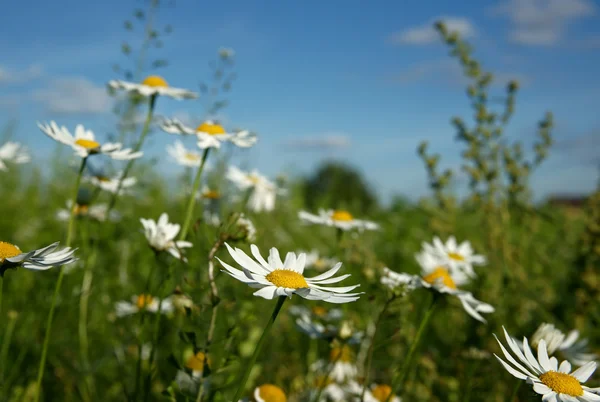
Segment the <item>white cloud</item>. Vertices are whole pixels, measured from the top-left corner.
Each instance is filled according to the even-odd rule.
[[[440,38],[439,34],[434,27],[434,23],[440,20],[444,22],[449,32],[456,32],[463,38],[473,37],[475,34],[475,30],[474,26],[467,18],[461,17],[437,17],[426,24],[410,28],[403,31],[392,34],[390,38],[391,42],[396,44],[411,45],[424,45],[437,42]]]
[[[291,138],[286,141],[283,145],[290,150],[302,151],[307,150],[327,150],[348,148],[351,143],[347,135],[339,133],[324,133],[323,135],[315,136],[310,136]]]
[[[566,34],[569,25],[581,18],[595,14],[594,4],[589,0],[506,0],[491,10],[492,15],[507,16],[511,23],[510,39],[514,42],[526,45],[550,46],[561,42]]]
[[[43,69],[40,65],[34,64],[21,71],[17,71],[0,66],[0,85],[5,84],[19,84],[28,82],[36,79],[43,75]]]
[[[50,113],[75,114],[94,114],[105,113],[109,111],[112,104],[112,100],[108,94],[104,86],[97,86],[89,80],[79,77],[72,77],[68,78],[60,78],[52,80],[47,87],[33,91],[31,96],[33,100],[42,104]]]

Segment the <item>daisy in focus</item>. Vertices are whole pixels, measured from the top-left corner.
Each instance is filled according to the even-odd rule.
[[[5,271],[8,269],[20,267],[33,270],[46,270],[58,266],[66,265],[78,261],[74,254],[75,250],[68,247],[58,250],[59,241],[43,248],[26,252],[22,252],[18,246],[4,241],[0,241],[0,276],[3,276]]]
[[[174,160],[180,165],[187,167],[200,167],[202,159],[202,155],[198,152],[194,150],[190,150],[185,147],[181,141],[177,140],[173,145],[167,145],[166,149],[168,153],[171,157]]]
[[[94,186],[102,190],[112,193],[116,193],[120,183],[121,181],[119,193],[122,194],[127,192],[132,187],[137,183],[137,179],[134,177],[128,177],[122,180],[122,172],[113,177],[103,176],[104,175],[85,176],[84,181],[88,182]]]
[[[157,222],[151,219],[139,219],[143,226],[145,236],[151,248],[157,251],[166,251],[178,259],[182,259],[183,261],[187,261],[181,252],[181,248],[187,248],[192,246],[191,242],[175,239],[180,230],[180,224],[169,223],[168,216],[166,213],[162,213]]]
[[[454,236],[450,236],[445,243],[441,241],[439,237],[433,237],[433,244],[422,242],[423,249],[422,254],[426,254],[439,259],[439,264],[446,266],[453,270],[460,269],[464,271],[472,277],[474,274],[473,265],[486,265],[486,258],[482,255],[475,254],[469,241],[464,241],[458,245]]]
[[[299,211],[298,216],[303,222],[311,224],[318,224],[328,226],[332,226],[345,231],[354,229],[365,230],[378,230],[379,226],[377,223],[370,221],[355,219],[348,211],[342,210],[330,210],[320,209],[318,215],[312,214],[305,211]]]
[[[581,366],[591,361],[596,361],[599,356],[588,351],[588,339],[579,339],[579,331],[573,330],[566,334],[556,328],[553,324],[547,323],[542,323],[535,332],[531,339],[531,346],[537,349],[541,340],[545,341],[548,353],[553,356],[556,352],[561,353],[565,358],[577,366]]]
[[[166,132],[171,134],[186,135],[196,135],[198,141],[197,144],[200,149],[216,148],[220,148],[221,144],[229,142],[238,147],[245,148],[253,146],[257,141],[256,135],[247,130],[242,130],[231,133],[226,132],[222,125],[212,120],[207,120],[195,128],[188,126],[176,119],[164,119],[160,125],[161,129]]]
[[[115,160],[129,160],[138,158],[142,156],[144,152],[133,152],[130,148],[122,149],[122,144],[118,143],[109,143],[101,144],[96,141],[94,133],[90,130],[86,130],[82,125],[77,125],[73,136],[64,125],[60,127],[53,121],[48,124],[43,125],[38,123],[38,127],[47,135],[58,142],[72,147],[76,154],[82,158],[86,158],[91,155],[98,154],[104,154]]]
[[[8,169],[5,162],[10,162],[18,164],[28,163],[31,159],[30,155],[26,148],[22,145],[16,142],[10,142],[10,141],[0,146],[0,171],[7,171]]]
[[[538,394],[542,395],[542,400],[548,402],[585,402],[600,401],[600,396],[592,392],[600,392],[600,388],[592,388],[582,385],[589,379],[596,369],[596,362],[589,362],[575,370],[571,372],[571,363],[565,360],[558,364],[558,360],[554,357],[549,357],[545,340],[540,340],[537,350],[537,359],[533,354],[526,337],[524,338],[521,347],[508,333],[503,327],[506,342],[512,354],[508,351],[495,335],[497,341],[507,361],[494,354],[497,359],[510,374],[519,379],[524,380],[533,386],[533,390]]]
[[[472,317],[484,323],[487,321],[479,313],[491,313],[495,311],[493,306],[475,299],[471,292],[465,291],[458,288],[463,285],[469,282],[470,278],[467,274],[459,270],[452,270],[448,267],[439,265],[435,258],[426,257],[418,260],[421,266],[421,275],[415,275],[393,272],[388,267],[384,268],[384,273],[381,279],[381,283],[391,289],[404,288],[408,290],[413,290],[417,288],[425,288],[441,294],[447,294],[458,298],[466,312]]]
[[[234,166],[230,166],[227,173],[226,177],[236,185],[241,190],[250,192],[247,205],[250,210],[255,212],[268,211],[272,211],[275,206],[276,195],[279,191],[275,184],[260,174],[255,169],[251,172],[245,172]]]
[[[161,301],[161,300],[147,294],[140,294],[142,295],[132,296],[131,302],[124,301],[120,301],[115,304],[115,312],[117,317],[122,317],[135,314],[141,311],[145,311],[153,313],[157,313],[160,309],[161,314],[166,314],[170,313],[175,309],[170,298],[166,298]]]
[[[118,80],[112,80],[108,82],[108,87],[113,90],[122,90],[142,96],[146,97],[167,96],[177,100],[186,99],[194,99],[198,97],[197,93],[184,89],[170,87],[166,80],[159,76],[148,76],[140,83],[134,83]]]
[[[276,247],[271,249],[267,261],[262,257],[256,244],[251,245],[251,250],[254,260],[238,248],[233,249],[226,242],[225,244],[232,258],[241,266],[242,270],[237,269],[219,259],[224,268],[226,273],[251,287],[260,289],[253,294],[270,300],[280,296],[290,297],[294,294],[309,300],[321,300],[333,303],[346,303],[355,301],[359,298],[361,293],[348,293],[360,285],[341,287],[322,286],[339,282],[351,275],[349,274],[333,277],[341,267],[342,263],[337,263],[333,268],[322,274],[312,278],[305,278],[303,274],[306,255],[289,252],[283,262]]]

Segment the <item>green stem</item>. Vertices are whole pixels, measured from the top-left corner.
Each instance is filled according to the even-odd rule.
[[[239,401],[244,390],[251,371],[256,361],[262,345],[263,344],[279,313],[287,297],[285,296],[279,296],[277,303],[269,320],[256,346],[252,356],[249,361],[241,378],[238,389],[235,395],[232,399],[232,402],[237,402]]]
[[[56,304],[59,294],[64,275],[64,270],[62,266],[59,269],[59,273],[51,303],[51,305],[47,320],[41,358],[39,364],[35,392],[34,402],[40,401],[41,387],[45,366],[51,331]],[[75,185],[72,197],[71,215],[69,220],[66,243],[66,247],[70,247],[72,239],[74,224],[74,219],[77,197],[82,176],[87,160],[86,156],[82,161]]]
[[[2,344],[2,348],[0,352],[0,396],[4,397],[2,393],[5,387],[4,381],[5,373],[6,362],[9,348],[16,323],[17,319],[17,314],[9,314],[9,320],[4,338]]]
[[[210,149],[211,148],[206,148],[203,153],[202,159],[199,167],[195,176],[192,188],[186,211],[185,220],[182,229],[180,233],[179,240],[184,240],[188,233],[193,216],[193,213],[196,201],[195,196],[200,183],[202,174]]]
[[[464,388],[465,390],[464,392],[465,394],[463,402],[469,402],[472,392],[474,375],[479,367],[481,360],[476,360],[472,362],[471,367],[468,372],[468,378]]]
[[[89,255],[87,260],[81,288],[80,301],[79,328],[80,351],[82,364],[86,373],[85,376],[88,387],[88,392],[95,394],[94,390],[95,388],[93,378],[90,374],[89,349],[89,344],[87,334],[88,312],[88,304],[93,277],[93,273],[92,268],[95,262],[96,254],[95,244]],[[87,228],[86,229],[86,239],[89,245],[89,238]]]
[[[393,391],[389,394],[385,402],[389,402],[389,401],[393,395],[397,395],[402,387],[415,352],[422,336],[435,310],[436,304],[437,306],[438,295],[434,293],[432,302],[425,313],[422,319],[414,339],[405,358],[400,372],[393,383],[392,388]]]
[[[0,275],[0,317],[2,317],[1,312],[2,312],[2,308],[3,290],[3,284],[4,282],[3,275]]]
[[[376,335],[382,319],[390,305],[396,297],[394,295],[387,300],[379,314],[376,319],[375,324],[375,328],[372,336],[370,342],[369,348],[367,352],[367,359],[365,367],[363,368],[364,380],[363,388],[361,396],[360,401],[364,401],[365,394],[368,386],[370,373],[371,368]]]
[[[156,104],[157,94],[150,96],[148,112],[140,137],[133,150],[134,153],[140,151],[147,136],[149,132],[150,125],[152,120],[153,112]],[[116,204],[123,182],[128,176],[133,164],[136,159],[130,159],[127,164],[119,180],[116,192],[112,196],[106,215],[108,217],[110,213]]]
[[[509,402],[513,402],[517,401],[517,397],[518,391],[523,381],[518,381],[513,389]]]

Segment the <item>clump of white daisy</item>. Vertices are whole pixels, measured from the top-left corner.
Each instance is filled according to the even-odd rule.
[[[182,254],[181,249],[191,247],[193,243],[186,241],[175,239],[180,230],[180,224],[169,223],[168,214],[162,213],[157,222],[151,219],[139,219],[144,228],[144,234],[151,248],[152,248],[156,251],[165,251],[177,258],[186,261],[186,259]]]
[[[56,141],[72,147],[76,154],[81,157],[85,158],[91,155],[99,154],[103,154],[115,160],[129,160],[138,158],[142,156],[144,152],[135,152],[130,149],[123,149],[121,143],[108,143],[102,144],[97,141],[94,134],[91,130],[87,130],[81,125],[77,125],[73,136],[64,125],[60,127],[53,121],[48,124],[43,125],[38,123],[38,127],[47,135]]]
[[[26,148],[23,145],[16,142],[10,142],[10,141],[0,146],[0,171],[7,171],[8,169],[5,162],[10,162],[18,164],[28,163],[31,159],[30,155]]]
[[[166,298],[162,300],[159,299],[147,294],[139,294],[141,295],[132,296],[131,302],[124,301],[120,301],[115,304],[115,312],[118,317],[122,317],[135,314],[142,311],[145,311],[153,313],[161,312],[163,314],[167,314],[173,312],[174,308],[173,304],[170,298]]]
[[[557,358],[548,356],[547,345],[545,339],[540,340],[537,349],[537,360],[530,347],[527,338],[523,338],[522,346],[517,343],[503,327],[506,342],[512,354],[506,349],[499,339],[495,336],[504,356],[507,361],[494,354],[503,367],[513,376],[524,381],[533,386],[533,391],[542,396],[542,401],[563,402],[587,402],[600,401],[600,395],[595,394],[600,392],[600,388],[590,388],[583,385],[592,375],[596,369],[596,363],[592,361],[588,362],[574,371],[569,361],[565,360],[559,364]]]
[[[350,276],[349,274],[333,277],[341,267],[341,263],[336,264],[333,268],[322,274],[312,278],[305,278],[303,274],[304,270],[306,254],[297,255],[291,252],[286,255],[285,262],[280,259],[279,251],[275,248],[271,248],[268,260],[263,259],[256,244],[251,245],[251,251],[255,260],[251,258],[239,248],[233,249],[226,242],[225,244],[232,258],[241,266],[242,270],[237,269],[219,259],[227,274],[250,286],[259,289],[253,295],[268,299],[272,299],[282,296],[290,297],[294,294],[309,300],[321,300],[333,303],[346,303],[354,301],[360,297],[360,293],[349,293],[360,285],[341,287],[324,286],[339,282]]]
[[[177,119],[166,119],[161,122],[160,126],[162,130],[170,134],[187,135],[195,135],[197,139],[197,146],[201,149],[220,148],[222,143],[231,143],[238,147],[245,148],[253,146],[257,141],[256,135],[247,130],[241,130],[230,133],[226,131],[222,125],[217,122],[210,120],[204,122],[195,128],[186,125]]]
[[[8,242],[0,241],[0,276],[3,276],[5,271],[8,269],[20,267],[33,270],[46,270],[58,266],[69,264],[78,260],[74,255],[75,250],[68,247],[58,250],[59,242],[56,242],[48,246],[28,252],[23,252],[18,246]]]
[[[425,258],[425,256],[436,259],[440,265],[448,266],[451,270],[462,270],[472,277],[474,274],[473,265],[486,265],[486,258],[482,255],[475,254],[469,241],[465,241],[458,244],[454,236],[450,236],[445,243],[441,241],[439,237],[433,237],[433,244],[423,242],[422,246],[423,248],[420,258]]]
[[[80,202],[75,204],[73,211],[73,215],[78,218],[86,218],[101,222],[107,221],[107,217],[111,221],[116,221],[122,217],[118,212],[113,210],[107,216],[108,210],[108,205],[103,203],[95,204],[91,205],[83,202]],[[70,218],[73,204],[71,200],[66,201],[66,208],[57,210],[56,219],[67,222]]]
[[[141,83],[134,83],[118,80],[112,80],[108,82],[108,87],[113,90],[122,90],[142,96],[146,97],[167,96],[177,100],[184,99],[194,99],[198,97],[198,93],[184,89],[170,87],[166,80],[162,77],[154,75],[146,77]]]
[[[134,177],[128,177],[123,180],[123,174],[124,173],[120,172],[112,177],[101,175],[88,176],[84,176],[83,180],[102,190],[115,194],[118,190],[120,194],[126,193],[137,183],[137,179]],[[119,188],[119,182],[120,184],[120,191]]]
[[[316,224],[335,227],[345,231],[354,229],[363,230],[378,230],[380,226],[376,223],[371,221],[357,219],[349,212],[345,210],[331,210],[320,209],[317,215],[304,211],[299,211],[298,216],[303,223]]]

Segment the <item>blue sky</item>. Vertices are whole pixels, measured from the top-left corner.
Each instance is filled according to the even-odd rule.
[[[175,31],[164,39],[164,47],[150,54],[169,60],[169,66],[160,72],[172,86],[194,89],[209,77],[208,61],[215,58],[217,49],[223,46],[235,49],[237,79],[221,117],[228,126],[246,127],[260,134],[258,146],[240,155],[238,162],[273,176],[280,172],[309,172],[325,157],[345,160],[359,167],[384,200],[396,192],[412,198],[427,194],[426,173],[415,151],[420,140],[429,140],[432,150],[441,154],[443,167],[458,167],[461,145],[455,142],[450,117],[461,114],[468,122],[471,114],[457,63],[450,56],[430,27],[440,17],[470,40],[485,68],[498,74],[497,94],[509,77],[521,80],[516,115],[506,135],[531,144],[537,123],[548,109],[555,113],[555,146],[548,161],[532,178],[537,197],[553,193],[590,192],[597,184],[600,161],[600,118],[598,114],[600,51],[600,4],[591,0],[415,1],[334,1],[288,2],[260,1],[216,2],[179,1],[162,5],[157,16],[157,27],[171,24]],[[36,121],[54,120],[69,127],[81,122],[102,137],[115,129],[116,120],[111,113],[111,99],[106,95],[105,82],[116,77],[111,67],[115,62],[128,65],[120,53],[121,42],[140,43],[141,31],[125,32],[122,22],[137,8],[147,8],[147,2],[107,0],[102,2],[25,0],[6,4],[0,17],[2,57],[0,61],[0,126],[14,119],[19,123],[14,138],[27,144],[41,164],[55,145],[36,128]],[[195,122],[205,117],[201,102],[158,99],[157,114],[176,116]],[[174,138],[157,130],[145,150],[149,155],[160,156],[162,169],[169,175],[179,170],[162,151]]]

